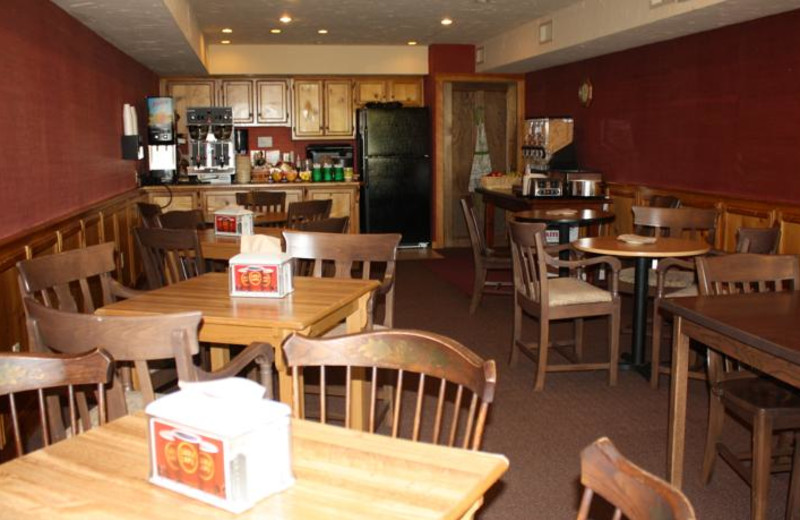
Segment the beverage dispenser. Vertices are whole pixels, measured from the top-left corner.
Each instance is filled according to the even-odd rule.
[[[148,121],[147,131],[148,141],[148,175],[143,178],[143,184],[157,184],[170,183],[176,181],[177,167],[177,145],[175,131],[175,118],[173,97],[147,97]]]
[[[189,136],[189,165],[187,170],[189,177],[194,176],[200,182],[231,184],[232,176],[236,173],[233,117],[231,107],[188,107],[187,112],[187,128]]]

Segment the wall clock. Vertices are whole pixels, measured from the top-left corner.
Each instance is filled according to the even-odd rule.
[[[592,84],[588,78],[583,81],[578,90],[578,97],[580,102],[584,107],[588,107],[591,103],[592,99]]]

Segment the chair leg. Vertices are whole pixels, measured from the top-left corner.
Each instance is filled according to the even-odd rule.
[[[575,332],[574,330],[575,340],[574,349],[576,360],[581,363],[583,359],[583,346],[584,318],[576,318],[574,321]]]
[[[662,321],[659,311],[659,305],[658,298],[655,298],[653,306],[652,335],[651,366],[650,385],[652,389],[657,389],[659,385],[660,369]]]
[[[476,311],[481,301],[484,287],[487,275],[487,270],[484,268],[480,268],[476,265],[475,271],[473,291],[470,309],[470,314],[474,314]]]
[[[753,434],[752,449],[753,453],[752,466],[751,511],[751,520],[766,520],[771,468],[772,464],[772,418],[763,413],[758,413],[755,418],[753,426]]]
[[[709,483],[714,470],[715,464],[717,457],[717,444],[721,436],[725,415],[725,411],[724,406],[719,397],[714,394],[712,389],[709,399],[709,408],[707,436],[702,469],[702,479],[705,485]]]
[[[794,437],[794,450],[791,474],[791,479],[787,504],[786,515],[786,520],[800,520],[800,431],[796,431]]]
[[[614,309],[609,317],[609,386],[616,386],[618,378],[619,362],[619,350],[621,311],[618,304]]]
[[[534,391],[540,391],[544,389],[545,376],[547,368],[549,343],[549,321],[540,317],[539,330],[538,363],[537,363],[535,384],[534,385]]]
[[[515,302],[513,324],[513,334],[509,359],[509,363],[512,367],[516,365],[518,357],[518,342],[521,341],[522,319],[522,308],[517,304],[515,296]]]

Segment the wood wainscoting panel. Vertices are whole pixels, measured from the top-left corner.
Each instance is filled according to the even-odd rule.
[[[615,213],[615,218],[608,226],[610,236],[616,236],[633,232],[633,220],[632,207],[639,204],[639,195],[635,186],[618,184],[620,185],[609,185],[607,188],[607,194],[611,199],[611,211]]]
[[[18,261],[74,249],[109,241],[115,241],[117,251],[126,268],[117,270],[117,279],[122,283],[130,286],[139,270],[132,237],[132,228],[139,223],[135,202],[146,200],[146,194],[134,189],[120,195],[57,219],[47,222],[28,231],[0,241],[0,313],[3,317],[3,325],[0,329],[0,351],[8,351],[16,343],[20,343],[23,351],[27,349],[28,343],[16,268]]]
[[[781,231],[781,238],[778,252],[781,254],[800,254],[800,207],[796,208],[780,208],[777,214],[777,218]]]

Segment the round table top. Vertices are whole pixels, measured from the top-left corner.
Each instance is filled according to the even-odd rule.
[[[572,246],[581,251],[598,254],[602,254],[623,257],[638,257],[657,258],[694,256],[704,254],[710,250],[710,245],[703,239],[690,239],[663,237],[657,237],[654,243],[646,244],[633,244],[619,240],[614,236],[602,236],[582,238],[572,242]]]
[[[516,220],[524,222],[543,222],[557,224],[588,224],[610,220],[615,216],[613,212],[593,209],[572,209],[568,208],[560,209],[546,209],[542,208],[517,212],[513,213],[513,216]]]

